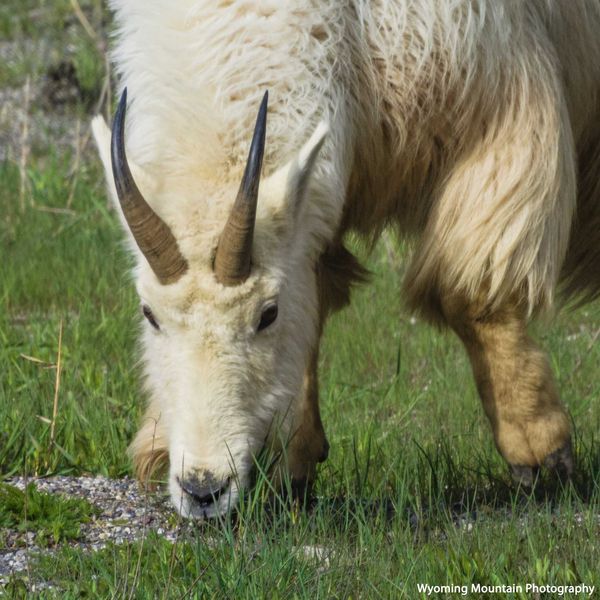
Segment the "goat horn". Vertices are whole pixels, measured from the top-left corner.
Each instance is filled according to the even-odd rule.
[[[189,265],[181,253],[175,238],[167,225],[150,207],[139,190],[132,176],[126,157],[124,140],[125,120],[127,97],[126,87],[122,94],[114,120],[111,141],[111,153],[112,169],[117,193],[124,217],[139,248],[147,260],[156,276],[162,284],[175,283],[186,271]]]
[[[268,92],[265,92],[259,109],[248,158],[240,187],[232,209],[224,229],[220,237],[214,263],[214,271],[217,278],[223,285],[230,286],[238,285],[247,279],[250,273],[252,247],[261,170],[264,152],[267,116]]]

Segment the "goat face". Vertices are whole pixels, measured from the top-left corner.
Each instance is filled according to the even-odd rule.
[[[301,418],[305,372],[318,343],[319,315],[315,265],[319,250],[318,235],[302,227],[310,212],[306,185],[327,129],[321,125],[295,159],[259,185],[265,137],[267,96],[261,105],[244,176],[233,206],[225,198],[235,196],[235,190],[224,186],[217,195],[210,218],[202,210],[172,218],[169,227],[148,204],[135,183],[125,155],[124,126],[126,99],[125,92],[114,121],[111,145],[111,168],[115,184],[114,191],[138,261],[137,288],[146,322],[142,336],[147,387],[150,399],[147,418],[133,445],[134,458],[138,463],[146,457],[168,452],[170,466],[169,487],[173,504],[183,517],[217,516],[236,504],[240,489],[250,483],[255,457],[265,445],[276,450],[293,436]]]

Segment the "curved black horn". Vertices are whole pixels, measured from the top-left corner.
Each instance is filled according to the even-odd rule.
[[[265,92],[259,109],[248,158],[240,187],[228,220],[220,237],[214,264],[215,275],[222,284],[229,286],[237,285],[245,281],[250,274],[252,247],[260,178],[265,145],[268,99],[268,92]]]
[[[112,169],[117,193],[124,217],[138,246],[161,283],[168,284],[177,281],[186,271],[188,267],[187,262],[180,252],[177,242],[168,226],[150,207],[139,190],[132,176],[126,157],[124,138],[127,92],[125,87],[121,97],[112,127],[111,150]]]

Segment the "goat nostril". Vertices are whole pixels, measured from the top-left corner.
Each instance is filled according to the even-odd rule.
[[[190,496],[194,501],[202,507],[208,506],[218,501],[221,495],[222,495],[227,491],[230,481],[229,477],[220,487],[211,482],[211,485],[204,485],[196,480],[180,480],[178,477],[178,482],[184,492]]]

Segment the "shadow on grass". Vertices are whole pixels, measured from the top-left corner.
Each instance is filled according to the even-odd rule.
[[[267,530],[275,530],[303,520],[307,523],[321,523],[328,532],[349,535],[359,527],[386,528],[394,522],[413,531],[416,540],[428,540],[430,533],[444,531],[449,527],[468,528],[482,520],[507,521],[541,513],[566,516],[591,509],[600,511],[600,446],[594,440],[585,447],[580,440],[576,445],[576,470],[571,480],[563,481],[546,470],[540,471],[532,487],[524,487],[513,483],[508,469],[480,457],[476,468],[459,465],[455,453],[448,444],[439,443],[433,452],[420,448],[420,460],[393,486],[381,486],[377,489],[364,484],[375,462],[365,458],[366,472],[357,468],[354,482],[345,482],[347,491],[337,494],[320,494],[318,489],[300,492],[288,481],[283,483],[283,492],[274,493],[272,485],[259,475],[252,490],[242,497],[240,509],[219,523],[218,529],[225,527],[234,537],[239,530],[257,522]],[[215,523],[197,523],[198,531],[214,529]]]

